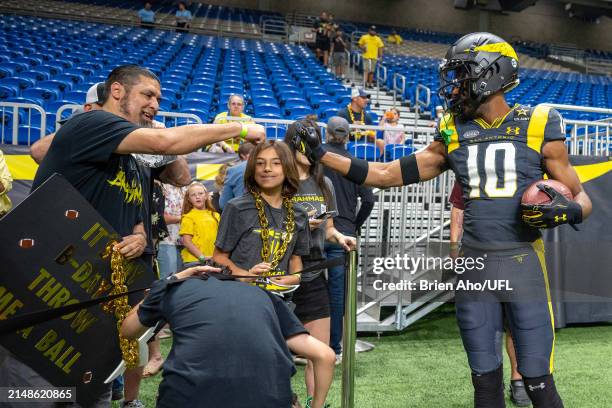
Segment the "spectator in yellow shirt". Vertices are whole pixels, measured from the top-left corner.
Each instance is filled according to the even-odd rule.
[[[250,116],[243,113],[244,109],[244,100],[242,96],[237,94],[234,94],[229,97],[227,105],[228,107],[228,111],[217,114],[214,119],[213,124],[223,124],[229,122],[227,117],[234,117],[244,119],[240,122],[247,123],[255,123]],[[209,151],[214,152],[225,152],[232,153],[236,152],[241,141],[237,139],[229,139],[228,141],[216,143],[210,147]]]
[[[390,44],[394,44],[401,45],[403,41],[402,37],[394,30],[392,30],[390,35],[387,38],[387,42]]]
[[[185,267],[193,266],[201,263],[212,257],[219,224],[220,216],[213,208],[210,196],[202,183],[195,182],[190,185],[185,194],[183,206],[183,212],[179,234],[181,237],[184,248],[181,252],[181,256]]]
[[[364,34],[360,39],[358,43],[359,47],[364,51],[362,56],[363,60],[364,74],[364,82],[366,87],[373,87],[374,83],[374,74],[376,67],[377,60],[382,57],[382,53],[384,46],[382,39],[376,34],[376,26],[371,26],[367,34]]]
[[[10,199],[7,194],[12,188],[12,182],[13,180],[2,151],[0,149],[0,218],[6,214],[12,207],[12,203]]]

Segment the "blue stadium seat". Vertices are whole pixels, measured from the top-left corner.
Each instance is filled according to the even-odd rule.
[[[411,154],[416,150],[411,146],[399,144],[389,144],[385,146],[385,161],[392,161]]]
[[[362,159],[370,161],[375,161],[379,159],[381,154],[379,150],[374,143],[349,143],[346,149],[356,157]]]

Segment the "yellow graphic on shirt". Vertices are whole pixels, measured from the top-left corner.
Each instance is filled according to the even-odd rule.
[[[114,186],[119,188],[124,194],[124,202],[128,204],[133,204],[142,205],[143,200],[142,187],[138,179],[134,179],[130,181],[127,180],[125,172],[121,169],[120,169],[113,180],[107,180],[107,182],[110,186]]]
[[[283,236],[286,232],[278,230],[269,229],[270,240],[269,241],[269,249],[268,253],[270,254],[270,259],[263,261],[266,262],[270,262],[274,257],[274,255],[279,248],[282,242]],[[251,232],[259,236],[261,235],[261,229],[255,229]],[[290,240],[293,237],[286,237]]]

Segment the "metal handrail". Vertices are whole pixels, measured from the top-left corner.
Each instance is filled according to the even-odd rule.
[[[28,103],[6,102],[0,102],[0,112],[4,113],[5,108],[12,108],[12,135],[11,140],[14,145],[18,145],[19,119],[19,109],[28,109],[28,119],[27,123],[31,125],[32,114],[32,108],[40,114],[40,134],[39,138],[41,138],[45,135],[46,129],[46,113],[44,109],[38,105]],[[28,145],[30,144],[32,136],[31,126],[28,129]],[[2,140],[9,140],[2,135]],[[2,132],[4,131],[4,127],[2,127]]]
[[[403,97],[405,92],[406,84],[406,77],[403,75],[398,73],[394,73],[392,77],[393,87],[393,107],[395,108],[397,101],[397,78],[400,78],[401,80],[402,85],[401,90],[401,95],[403,99]]]
[[[388,73],[387,71],[387,67],[379,63],[376,67],[376,102],[375,107],[379,107],[380,103],[378,102],[379,100],[380,85],[379,81],[381,78],[380,72],[382,71],[383,75],[382,79],[383,83],[386,83]]]
[[[418,120],[420,113],[420,108],[422,107],[426,108],[430,105],[431,99],[431,89],[421,84],[417,84],[415,91],[415,127],[418,122]],[[421,89],[425,91],[426,99],[425,101],[421,101],[420,97],[420,93]]]

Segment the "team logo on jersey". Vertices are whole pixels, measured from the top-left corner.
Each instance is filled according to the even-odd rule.
[[[514,120],[524,121],[525,120],[529,120],[529,110],[528,108],[520,107],[522,108],[517,108],[515,111],[515,115]]]
[[[513,135],[518,136],[520,133],[520,127],[514,127],[510,126],[506,128],[506,135]]]
[[[519,108],[515,111],[518,116],[527,116],[528,112],[528,109],[526,108]]]
[[[468,130],[470,131],[466,131],[463,135],[464,139],[471,139],[476,137],[479,136],[480,132],[477,130]]]

